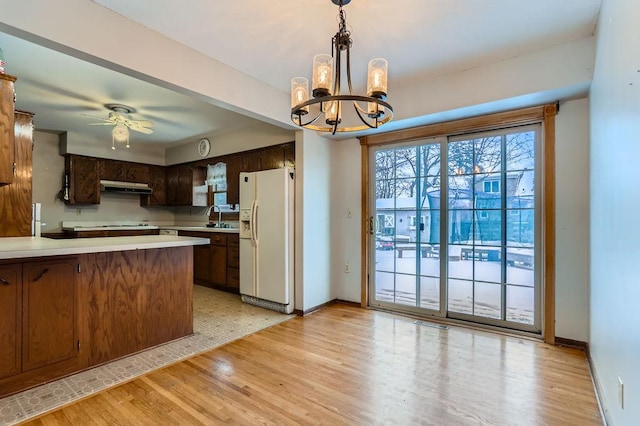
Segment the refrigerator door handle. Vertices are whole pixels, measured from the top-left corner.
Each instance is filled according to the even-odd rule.
[[[252,240],[257,247],[258,244],[258,213],[259,205],[257,201],[254,201],[254,204],[252,210]]]

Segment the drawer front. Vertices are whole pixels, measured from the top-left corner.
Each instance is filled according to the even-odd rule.
[[[227,235],[227,245],[230,247],[238,247],[239,245],[239,235]]]
[[[210,238],[211,245],[223,246],[227,246],[227,242],[226,235],[220,234],[212,234]]]

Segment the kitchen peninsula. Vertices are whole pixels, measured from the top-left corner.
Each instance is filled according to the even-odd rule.
[[[47,238],[13,237],[0,239],[0,356],[0,397],[158,345],[193,333],[192,297],[193,277],[193,246],[209,243],[208,239],[165,235],[52,240]]]

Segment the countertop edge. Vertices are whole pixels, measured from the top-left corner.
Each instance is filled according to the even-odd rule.
[[[204,238],[192,237],[157,235],[147,235],[145,236],[108,237],[57,240],[45,238],[25,237],[10,237],[0,239],[0,260],[6,260],[41,257],[71,255],[103,252],[137,250],[203,245],[209,244],[209,240]]]

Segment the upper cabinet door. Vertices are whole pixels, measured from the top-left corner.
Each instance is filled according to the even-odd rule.
[[[106,180],[117,181],[124,181],[126,177],[126,172],[125,163],[120,161],[114,160],[102,159],[99,160],[100,174],[100,179]]]
[[[65,158],[65,163],[66,173],[69,178],[69,197],[68,204],[100,204],[100,192],[99,163],[97,158],[70,155]]]
[[[126,168],[126,175],[125,180],[128,182],[145,183],[149,183],[149,166],[145,164],[131,163],[127,163]]]
[[[239,177],[242,167],[242,155],[230,155],[225,158],[226,162],[227,197],[227,204],[239,204]]]
[[[32,114],[24,112],[15,112],[14,141],[15,175],[12,183],[8,185],[0,185],[0,232],[0,237],[22,237],[31,235],[32,207],[32,169],[33,147],[33,135]]]
[[[268,170],[272,169],[281,168],[284,166],[284,160],[285,150],[283,146],[277,146],[264,149],[260,151],[260,162],[261,170]]]
[[[14,140],[14,114],[15,110],[14,101],[15,96],[14,87],[15,77],[4,74],[0,74],[0,184],[8,184],[13,182],[14,178],[15,145]]]

